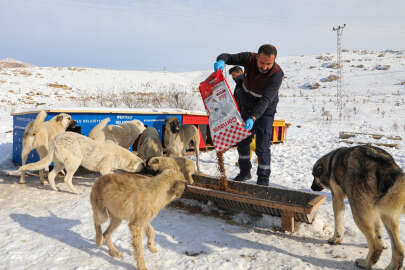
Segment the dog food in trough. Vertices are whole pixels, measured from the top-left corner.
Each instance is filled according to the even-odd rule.
[[[193,175],[194,181],[194,185],[188,185],[183,195],[183,198],[200,200],[205,203],[211,201],[219,207],[239,211],[244,211],[252,213],[261,213],[282,217],[282,226],[284,230],[294,232],[294,220],[311,224],[315,217],[319,206],[325,201],[325,197],[321,195],[293,190],[284,189],[237,182],[238,181],[227,180],[227,191],[223,191],[223,186],[217,178],[211,177],[201,174]]]

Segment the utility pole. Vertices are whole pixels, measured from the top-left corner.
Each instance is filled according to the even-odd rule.
[[[343,96],[342,89],[342,71],[341,50],[341,42],[343,29],[345,28],[346,24],[343,24],[343,26],[333,27],[332,31],[336,31],[337,33],[337,77],[338,75],[337,84],[337,96],[336,94],[337,100],[337,108],[339,116],[340,121],[342,116],[343,103],[342,96]]]

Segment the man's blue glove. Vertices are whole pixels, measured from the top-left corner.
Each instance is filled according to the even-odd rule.
[[[252,118],[249,118],[245,123],[244,129],[251,130],[253,127],[254,122]]]
[[[225,67],[225,62],[223,60],[219,60],[215,62],[214,65],[214,72],[217,72],[218,69],[221,69],[222,72]]]

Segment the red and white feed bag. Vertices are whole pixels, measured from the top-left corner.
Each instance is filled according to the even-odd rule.
[[[209,114],[209,124],[211,135],[216,151],[224,151],[252,134],[250,131],[243,128],[244,124],[243,120],[240,114],[233,96],[221,70],[219,68],[218,71],[211,74],[205,81],[201,82],[199,88],[205,107]]]

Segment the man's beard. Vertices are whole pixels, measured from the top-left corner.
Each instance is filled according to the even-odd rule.
[[[267,70],[259,68],[258,67],[259,72],[263,74],[265,74],[269,72],[271,70],[269,69],[265,69]]]

